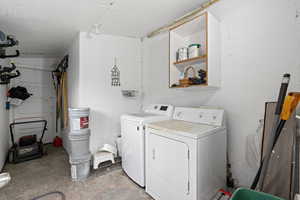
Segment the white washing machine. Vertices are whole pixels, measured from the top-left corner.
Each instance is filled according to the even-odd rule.
[[[125,114],[121,116],[121,120],[122,152],[122,167],[128,176],[139,185],[143,187],[145,186],[145,124],[156,121],[166,120],[171,118],[173,113],[174,108],[170,105],[153,104],[144,108],[143,112],[139,113],[129,114]]]
[[[176,107],[174,112],[173,119],[164,121],[155,122],[147,124],[146,131],[146,192],[152,196],[156,200],[206,200],[211,199],[218,189],[226,187],[226,128],[224,122],[224,110],[208,108],[190,108]]]

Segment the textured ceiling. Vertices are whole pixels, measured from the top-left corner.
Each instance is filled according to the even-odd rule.
[[[0,0],[0,29],[8,34],[14,34],[20,42],[19,48],[23,54],[37,54],[60,55],[67,49],[77,32],[82,31],[95,31],[92,26],[99,23],[99,33],[127,36],[136,37],[142,37],[157,28],[168,23],[194,9],[201,5],[204,0],[187,0],[189,1],[176,0],[84,0]]]

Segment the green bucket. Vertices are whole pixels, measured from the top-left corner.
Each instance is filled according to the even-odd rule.
[[[238,188],[233,194],[231,198],[231,200],[285,200],[283,199],[266,193],[260,192],[256,192],[258,191],[242,188]]]

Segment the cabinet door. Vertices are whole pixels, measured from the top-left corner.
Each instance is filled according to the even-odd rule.
[[[183,200],[188,199],[190,190],[189,181],[189,148],[185,143],[178,141],[154,134],[150,132],[147,136],[147,157],[146,186],[147,192],[155,198],[161,200]]]
[[[145,160],[144,159],[144,134],[143,127],[137,122],[127,120],[123,122],[122,123],[122,167],[129,177],[132,179],[141,186],[145,186],[144,179],[144,164]]]
[[[216,87],[220,87],[221,85],[221,63],[220,43],[221,45],[220,38],[220,23],[217,18],[214,17],[211,13],[207,12],[207,42],[208,50],[207,48],[208,69],[208,85],[211,86]]]

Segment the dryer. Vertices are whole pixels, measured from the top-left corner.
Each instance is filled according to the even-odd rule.
[[[152,196],[156,200],[206,200],[211,199],[218,189],[226,187],[226,128],[224,122],[224,110],[204,107],[202,108],[191,108],[177,107],[174,112],[173,119],[150,123],[146,126],[146,192]]]
[[[122,167],[126,174],[135,182],[139,185],[143,187],[145,186],[145,127],[146,123],[170,119],[172,116],[174,108],[171,105],[153,104],[144,108],[143,112],[139,113],[125,114],[121,116],[121,129],[122,143],[121,147],[122,151],[121,158],[122,156]]]

